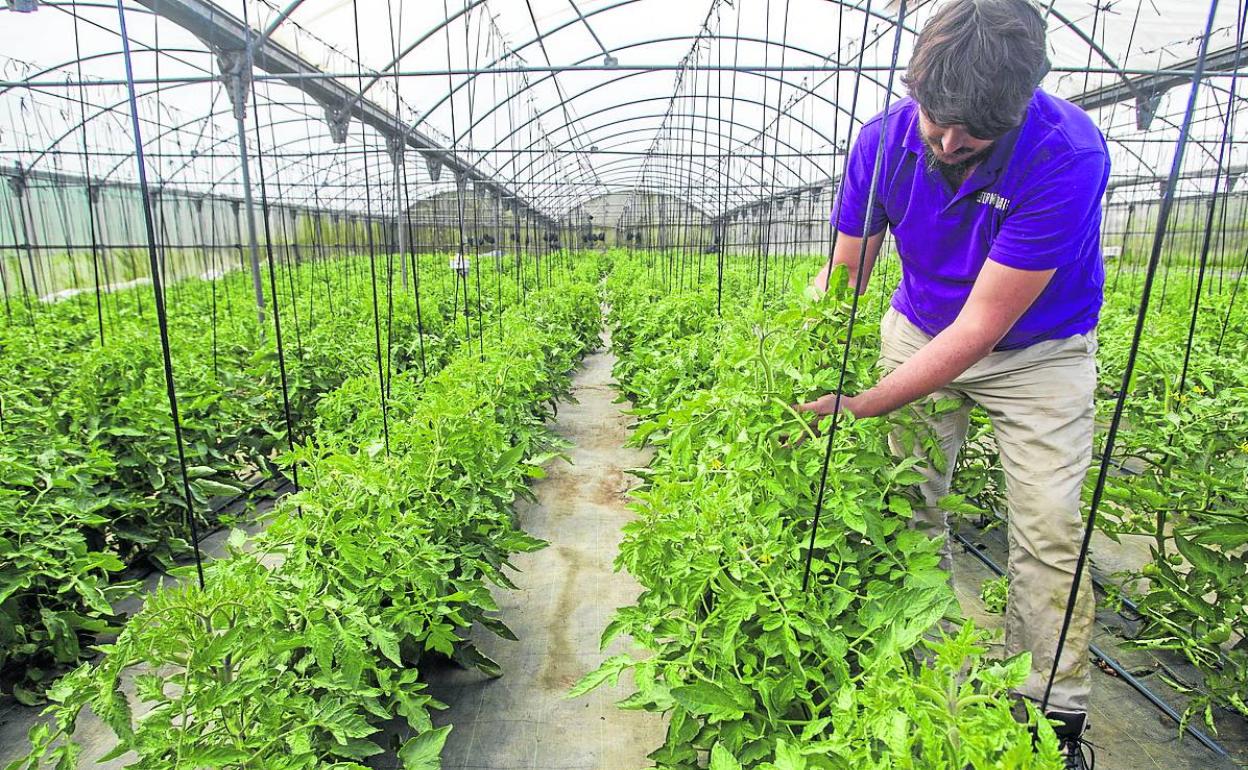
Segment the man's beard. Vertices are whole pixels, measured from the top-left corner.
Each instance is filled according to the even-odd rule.
[[[927,169],[931,172],[938,172],[955,187],[960,186],[974,167],[988,157],[992,150],[994,145],[990,145],[976,152],[972,153],[953,163],[947,163],[938,159],[929,143],[925,139],[924,144],[924,158]]]

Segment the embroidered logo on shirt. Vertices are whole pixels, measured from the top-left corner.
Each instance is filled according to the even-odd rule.
[[[994,192],[981,191],[977,194],[976,199],[979,203],[991,206],[1001,211],[1006,211],[1011,204],[1010,200]]]

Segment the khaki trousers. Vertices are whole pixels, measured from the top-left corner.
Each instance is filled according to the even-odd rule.
[[[989,415],[1006,480],[1008,514],[1009,586],[1005,625],[1006,653],[1032,652],[1032,672],[1018,694],[1040,701],[1049,677],[1082,538],[1081,489],[1091,461],[1094,420],[1096,332],[1064,339],[1045,341],[1022,349],[990,353],[930,399],[954,398],[962,402],[958,408],[927,419],[947,459],[947,473],[927,472],[929,481],[921,486],[926,506],[916,511],[911,525],[937,536],[946,535],[942,566],[951,567],[947,514],[935,504],[948,493],[953,467],[968,430],[970,410],[978,403]],[[1088,574],[1086,570],[1050,698],[1049,710],[1087,713],[1091,674],[1088,647],[1093,629],[1095,606]],[[897,367],[932,339],[891,307],[881,322],[881,367],[887,372]],[[892,441],[894,452],[902,453],[898,442]]]

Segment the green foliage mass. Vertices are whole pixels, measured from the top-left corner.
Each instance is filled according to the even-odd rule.
[[[635,576],[645,589],[634,605],[621,608],[603,635],[604,646],[621,633],[629,635],[643,652],[612,657],[573,689],[577,695],[631,671],[637,689],[620,707],[670,713],[667,739],[650,757],[664,770],[759,768],[1052,768],[1060,765],[1052,730],[1032,712],[1028,721],[1041,735],[1034,749],[1029,724],[1015,721],[1007,693],[1026,678],[1026,656],[995,663],[984,658],[983,635],[968,624],[950,638],[931,633],[940,620],[958,616],[955,597],[938,562],[937,543],[905,526],[918,499],[919,459],[895,459],[885,441],[890,427],[930,448],[912,409],[888,421],[841,419],[836,435],[822,517],[812,553],[807,550],[827,435],[816,437],[789,405],[835,389],[848,330],[849,290],[841,272],[825,297],[800,288],[766,303],[753,292],[749,276],[730,275],[722,318],[715,313],[714,287],[667,295],[640,266],[617,263],[609,281],[613,340],[621,359],[617,373],[640,421],[632,439],[658,450],[633,503],[639,518],[627,527],[617,564]],[[876,324],[859,318],[847,370],[847,393],[872,382]],[[809,591],[802,587],[805,558],[813,564]]]
[[[72,766],[81,751],[73,735],[83,709],[89,707],[117,736],[113,757],[133,756],[132,768],[362,768],[364,759],[388,750],[381,727],[398,719],[413,736],[395,749],[406,768],[436,768],[449,727],[433,728],[428,711],[440,706],[425,693],[418,668],[427,655],[439,654],[496,675],[499,667],[464,639],[463,630],[477,623],[507,638],[515,638],[496,612],[489,585],[511,585],[504,571],[511,555],[545,545],[519,531],[510,506],[559,446],[544,424],[556,399],[567,392],[576,357],[597,343],[598,297],[586,281],[598,276],[588,268],[579,280],[528,295],[525,304],[508,310],[486,346],[461,346],[438,373],[423,381],[415,368],[393,377],[388,394],[389,449],[384,443],[375,372],[351,377],[319,403],[316,432],[282,463],[299,465],[302,490],[282,500],[267,531],[243,550],[241,533],[232,539],[232,556],[209,564],[205,590],[189,583],[157,590],[96,663],[80,666],[49,690],[51,720],[33,728],[31,754],[9,767]]]

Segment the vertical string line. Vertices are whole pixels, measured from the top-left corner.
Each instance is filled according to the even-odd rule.
[[[162,351],[162,359],[168,400],[174,431],[186,510],[187,524],[194,556],[198,585],[201,590],[205,587],[205,581],[192,493],[188,474],[174,378],[162,279],[156,247],[155,224],[149,195],[145,160],[137,102],[133,65],[123,0],[116,0],[127,84],[127,90],[141,200],[147,239],[147,246],[157,321]]]
[[[802,588],[803,592],[808,590],[818,528],[823,508],[832,452],[840,422],[842,395],[849,363],[849,357],[853,342],[853,334],[856,324],[860,293],[863,285],[867,250],[877,193],[877,187],[883,164],[884,142],[887,130],[888,112],[891,104],[900,46],[907,10],[907,0],[900,0],[881,122],[881,134],[875,150],[875,158],[865,210],[862,240],[859,251],[858,262],[839,374],[827,444],[822,465],[816,503],[803,572]]]
[[[78,99],[82,147],[82,157],[85,199],[88,216],[88,220],[99,342],[102,348],[105,344],[102,291],[100,277],[100,259],[94,203],[95,189],[91,179],[90,153],[87,130],[85,82],[83,76],[78,13],[71,13],[73,19],[75,58],[79,95]]]
[[[290,404],[287,368],[285,358],[280,306],[273,249],[273,236],[271,226],[271,209],[267,191],[265,164],[260,128],[258,92],[253,78],[250,83],[255,148],[253,154],[257,167],[260,190],[260,199],[270,291],[272,298],[272,318],[274,326],[274,340],[278,360],[284,417],[287,431],[288,446],[293,453],[297,440]],[[299,491],[298,463],[291,463],[294,491]],[[247,59],[251,60],[251,42],[249,34]],[[292,295],[292,304],[296,301]]]
[[[1041,712],[1047,711],[1052,689],[1061,657],[1065,647],[1099,509],[1104,493],[1106,481],[1138,354],[1150,301],[1150,297],[1162,251],[1180,172],[1194,114],[1196,101],[1204,71],[1210,37],[1216,16],[1218,0],[1211,0],[1209,13],[1193,74],[1185,112],[1158,216],[1140,303],[1126,363],[1103,449],[1081,544],[1047,683],[1041,703]]]
[[[383,362],[381,339],[379,302],[377,284],[376,258],[371,207],[371,187],[369,170],[366,128],[362,120],[360,134],[363,156],[365,203],[366,201],[365,235],[368,251],[373,310],[375,349],[383,432],[383,443],[386,454],[390,453],[390,441],[388,417],[387,376]],[[363,92],[362,49],[360,42],[360,26],[357,0],[352,0],[352,8],[356,48],[357,78],[359,91]]]

